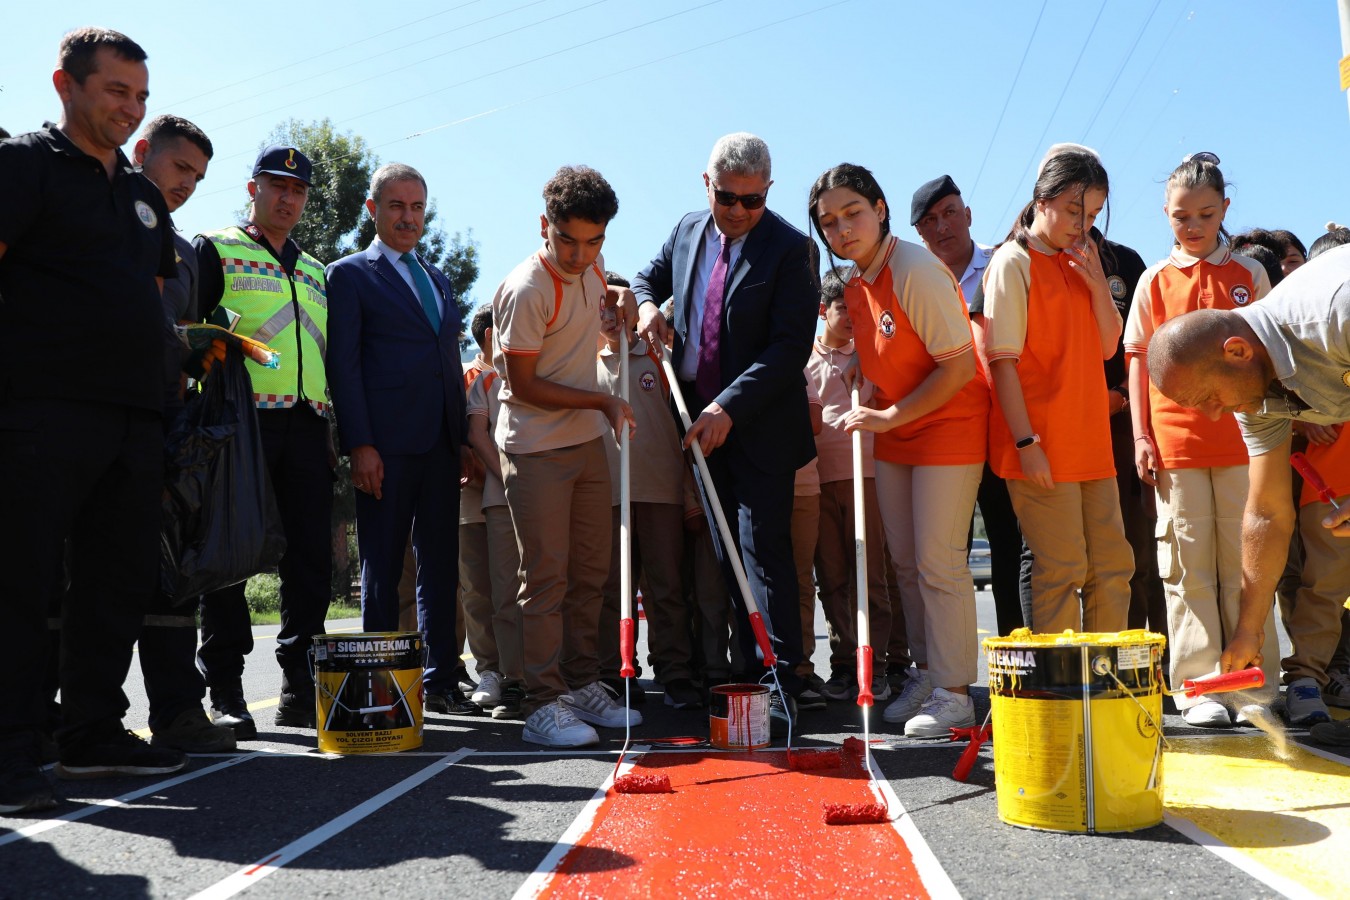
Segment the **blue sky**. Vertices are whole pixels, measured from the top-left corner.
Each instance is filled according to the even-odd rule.
[[[914,187],[944,172],[953,175],[974,213],[976,238],[996,242],[1029,197],[1036,163],[1051,142],[1081,140],[1100,150],[1112,179],[1110,234],[1153,261],[1166,254],[1171,239],[1161,208],[1163,180],[1187,151],[1214,150],[1232,186],[1228,228],[1288,227],[1310,244],[1327,220],[1350,221],[1350,115],[1336,75],[1340,51],[1335,0],[1131,0],[919,2],[888,0],[459,0],[391,5],[293,0],[289,3],[222,7],[214,15],[202,4],[26,3],[7,10],[0,66],[0,125],[19,133],[60,115],[50,78],[60,34],[80,24],[102,24],[128,33],[150,53],[151,115],[169,111],[190,118],[209,132],[217,151],[206,180],[176,219],[190,233],[227,224],[243,202],[252,160],[266,134],[285,118],[322,119],[367,138],[383,161],[405,161],[425,173],[447,230],[474,229],[483,268],[473,297],[485,302],[502,276],[539,245],[540,188],[561,163],[589,163],[609,177],[621,202],[604,251],[608,267],[631,276],[655,254],[681,214],[705,203],[700,177],[714,139],[729,131],[750,130],[767,139],[775,159],[770,206],[806,230],[806,191],[820,171],[845,160],[874,169],[896,210],[896,233],[917,241],[906,214]]]

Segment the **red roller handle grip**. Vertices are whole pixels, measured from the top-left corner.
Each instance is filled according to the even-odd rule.
[[[1336,506],[1333,492],[1323,479],[1320,474],[1303,453],[1295,451],[1290,458],[1290,462],[1307,483],[1311,485],[1318,494],[1321,500]]]
[[[763,656],[763,660],[766,668],[775,668],[777,660],[761,614],[758,610],[749,615],[750,622],[755,638]]]
[[[635,677],[636,673],[634,664],[635,648],[635,622],[631,617],[620,620],[620,649],[621,661],[620,676],[625,679]]]
[[[860,645],[856,652],[856,673],[858,688],[857,705],[864,707],[871,707],[874,703],[874,696],[872,690],[873,650],[870,645]]]
[[[1182,686],[1184,695],[1190,699],[1203,694],[1233,691],[1251,688],[1255,689],[1264,686],[1265,678],[1263,671],[1257,666],[1229,673],[1185,680]]]
[[[953,779],[959,782],[966,782],[978,757],[983,741],[975,737],[967,746],[961,755],[952,774]]]

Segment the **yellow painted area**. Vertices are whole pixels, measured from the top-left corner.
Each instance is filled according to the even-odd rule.
[[[279,704],[279,696],[266,699],[247,704],[247,709],[252,712],[276,706]],[[138,729],[134,732],[137,736],[147,739],[151,737],[152,733],[149,727]]]
[[[1345,896],[1346,835],[1350,833],[1350,766],[1324,759],[1294,747],[1289,761],[1279,760],[1268,738],[1255,735],[1173,740],[1164,760],[1166,810],[1173,815],[1184,817],[1246,857],[1321,896]]]

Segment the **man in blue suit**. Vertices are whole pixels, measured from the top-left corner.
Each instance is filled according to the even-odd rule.
[[[356,504],[362,583],[363,627],[368,631],[395,631],[398,627],[398,589],[410,527],[417,564],[417,615],[430,652],[425,678],[425,710],[445,714],[475,714],[479,708],[464,697],[457,683],[458,648],[455,641],[460,455],[468,441],[464,391],[458,349],[461,320],[452,288],[444,274],[415,251],[424,229],[427,186],[421,175],[408,165],[382,165],[373,175],[366,206],[378,233],[369,247],[331,264],[326,270],[329,303],[328,372],[343,453],[349,454]]]
[[[764,140],[740,132],[718,139],[703,177],[709,208],[684,216],[656,257],[633,281],[639,332],[654,345],[666,343],[667,325],[658,308],[667,297],[674,297],[673,363],[692,412],[701,409],[684,443],[701,442],[729,524],[734,523],[750,586],[770,624],[788,704],[775,694],[770,711],[776,735],[785,733],[786,718],[803,686],[795,671],[802,654],[801,625],[790,531],[794,472],[815,457],[803,371],[812,348],[819,300],[818,278],[808,237],[764,206],[771,182],[771,159]],[[756,660],[754,639],[742,604],[736,604],[739,640],[746,661]]]

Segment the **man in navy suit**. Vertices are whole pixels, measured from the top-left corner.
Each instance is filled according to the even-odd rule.
[[[362,581],[363,627],[370,632],[398,630],[398,589],[410,527],[417,564],[417,615],[430,653],[425,677],[426,711],[448,714],[475,714],[479,708],[464,697],[457,683],[458,650],[455,639],[460,455],[467,442],[465,396],[458,351],[461,321],[453,290],[443,273],[415,251],[424,229],[427,186],[421,175],[408,165],[382,165],[373,175],[366,206],[378,233],[370,246],[327,267],[329,314],[328,372],[343,453],[350,454],[356,505]]]
[[[639,331],[651,344],[664,346],[668,328],[658,309],[667,297],[674,297],[673,363],[691,411],[701,410],[686,437],[686,447],[696,438],[703,449],[729,523],[734,523],[750,586],[771,625],[782,685],[791,698],[804,686],[795,671],[802,654],[798,592],[790,535],[794,472],[815,457],[803,372],[814,338],[818,300],[818,280],[808,237],[764,206],[771,182],[771,159],[763,139],[738,132],[718,139],[703,177],[709,208],[684,216],[656,257],[633,281]],[[737,604],[738,636],[746,661],[756,660],[754,639],[742,604]],[[776,734],[785,733],[784,701],[775,694],[771,711]]]

